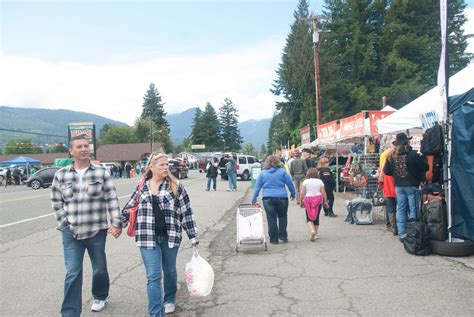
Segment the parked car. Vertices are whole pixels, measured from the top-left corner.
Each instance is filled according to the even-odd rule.
[[[250,179],[251,175],[251,169],[254,164],[258,162],[257,158],[253,156],[240,154],[237,154],[236,162],[237,166],[237,176],[241,178],[241,180],[245,181]]]
[[[46,188],[50,186],[52,184],[55,173],[62,167],[46,167],[48,168],[43,168],[34,173],[26,182],[27,186],[32,188],[33,189]]]
[[[112,168],[112,167],[116,165],[115,163],[111,162],[102,162],[99,164],[105,168],[107,168],[110,173]]]
[[[184,161],[182,160],[172,159],[170,160],[169,161],[169,169],[172,175],[176,177],[178,179],[187,178],[188,176],[188,168]]]
[[[206,173],[207,172],[206,167],[209,161],[210,160],[211,160],[215,157],[219,160],[220,160],[220,156],[216,155],[204,155],[206,156],[201,156],[198,161],[198,168],[200,173],[202,172]]]

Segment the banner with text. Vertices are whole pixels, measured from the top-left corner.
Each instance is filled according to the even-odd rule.
[[[300,129],[301,139],[301,145],[309,144],[311,142],[310,137],[310,125],[308,125]]]
[[[340,137],[342,138],[353,137],[359,137],[364,136],[364,124],[365,114],[363,112],[346,118],[340,119]]]
[[[382,119],[383,119],[393,113],[395,112],[393,111],[369,111],[370,134],[373,136],[378,135],[378,129],[377,122]]]
[[[337,126],[338,126],[337,121],[334,121],[318,125],[317,128],[317,134],[318,144],[321,144],[330,143],[336,140],[336,136]]]

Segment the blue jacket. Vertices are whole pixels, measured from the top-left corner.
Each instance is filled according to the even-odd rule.
[[[252,203],[256,203],[260,190],[263,189],[262,192],[263,197],[276,197],[287,198],[288,196],[285,186],[286,185],[290,191],[291,198],[295,198],[295,189],[293,183],[289,174],[282,168],[275,168],[271,168],[263,171],[258,176],[252,198]]]

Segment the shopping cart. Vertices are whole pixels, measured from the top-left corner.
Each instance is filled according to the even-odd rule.
[[[253,246],[263,245],[266,252],[267,250],[267,243],[265,239],[263,224],[263,212],[261,208],[254,206],[250,204],[240,204],[237,210],[237,237],[236,252],[239,252],[239,247],[242,246],[255,245]]]

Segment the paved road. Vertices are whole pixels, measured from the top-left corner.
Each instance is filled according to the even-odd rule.
[[[207,298],[189,298],[183,278],[184,266],[191,256],[189,241],[185,238],[178,257],[179,290],[176,316],[372,316],[474,316],[474,258],[450,258],[435,256],[417,257],[407,254],[398,240],[386,232],[381,224],[369,226],[345,225],[341,216],[344,212],[344,195],[337,195],[336,211],[341,217],[333,218],[322,217],[319,240],[310,243],[302,209],[292,203],[289,212],[289,242],[277,246],[269,245],[269,250],[265,252],[262,247],[251,248],[235,254],[235,212],[237,204],[249,201],[250,182],[238,182],[238,192],[225,192],[226,184],[219,181],[217,192],[204,192],[205,180],[202,174],[192,172],[189,179],[183,181],[189,191],[201,234],[200,252],[214,267],[216,277],[213,292]],[[0,263],[1,283],[0,316],[56,316],[61,302],[64,273],[63,258],[59,233],[54,229],[54,218],[50,216],[12,225],[8,224],[49,214],[48,190],[17,190],[0,194]],[[83,316],[146,316],[146,278],[139,254],[131,238],[123,236],[117,240],[109,237],[107,247],[110,276],[112,282],[110,298],[106,312],[90,314],[90,271],[88,259],[85,260],[83,306]],[[117,185],[122,206],[130,193],[136,180],[118,180]]]

